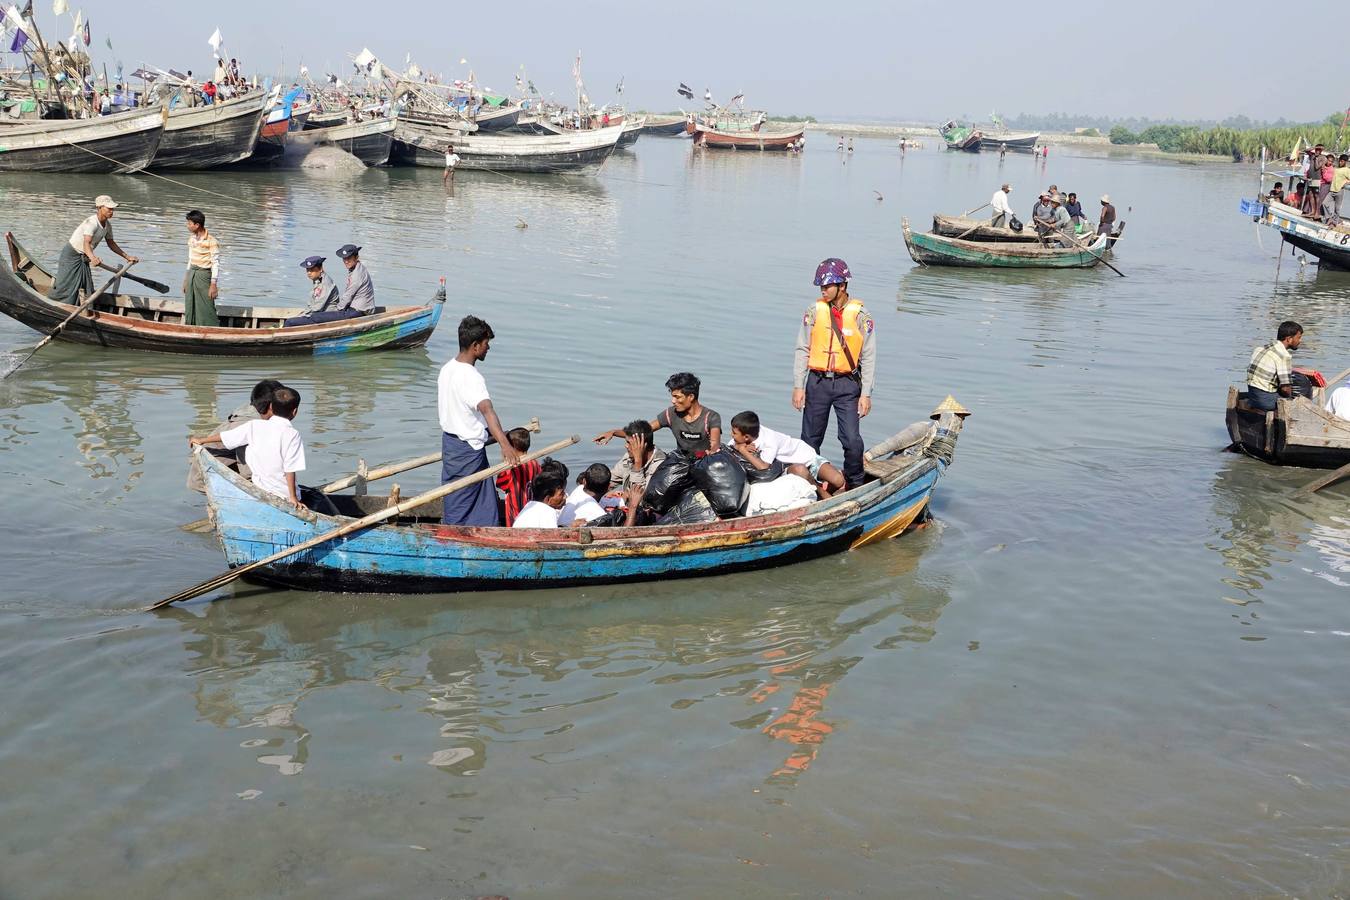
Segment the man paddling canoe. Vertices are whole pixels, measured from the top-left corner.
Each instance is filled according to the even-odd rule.
[[[59,256],[56,276],[48,295],[51,300],[78,305],[81,290],[87,295],[94,291],[92,268],[103,264],[96,252],[97,246],[105,240],[110,250],[129,262],[137,262],[138,258],[125,254],[113,237],[111,220],[118,205],[109,195],[100,195],[95,200],[96,212],[83,221],[75,230],[67,243],[63,245]]]

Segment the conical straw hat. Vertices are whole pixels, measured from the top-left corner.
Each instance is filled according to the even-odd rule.
[[[969,416],[971,412],[953,398],[953,396],[949,394],[935,409],[929,418],[937,419],[946,413],[953,413],[962,418]]]

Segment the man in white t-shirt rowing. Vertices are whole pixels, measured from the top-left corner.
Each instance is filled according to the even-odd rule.
[[[761,425],[758,415],[752,411],[742,411],[731,420],[733,447],[751,466],[759,470],[767,469],[777,460],[789,472],[795,467],[802,467],[796,474],[807,478],[815,485],[822,500],[845,488],[845,480],[842,472],[805,442]]]
[[[299,392],[283,385],[272,389],[270,403],[259,418],[247,420],[238,426],[201,438],[189,437],[189,445],[193,447],[205,444],[220,443],[228,450],[247,445],[247,460],[253,484],[301,509],[307,508],[301,501],[295,475],[306,468],[303,440],[291,422],[298,413],[301,400]]]
[[[490,437],[500,448],[503,461],[514,467],[521,457],[507,439],[493,406],[483,378],[475,365],[487,357],[494,334],[488,323],[470,314],[461,321],[458,328],[459,354],[442,367],[438,379],[438,416],[442,432],[442,485],[489,468],[486,447]],[[479,483],[446,495],[443,500],[443,520],[444,524],[494,527],[500,525],[496,488],[492,479],[485,479]]]
[[[48,293],[49,299],[79,305],[79,293],[92,294],[94,290],[92,268],[103,264],[96,251],[99,245],[105,241],[109,249],[128,262],[135,262],[139,258],[126,254],[113,237],[112,217],[119,204],[106,194],[95,198],[95,213],[82,221],[62,247],[58,260],[56,276]]]

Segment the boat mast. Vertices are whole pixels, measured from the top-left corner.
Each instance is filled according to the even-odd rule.
[[[54,87],[56,81],[49,53],[36,22],[36,15],[29,18],[28,23],[32,28],[43,57],[44,67],[48,76],[47,91],[49,100],[55,88],[56,100],[60,105],[65,116],[69,118],[70,113],[61,94],[59,87]]]

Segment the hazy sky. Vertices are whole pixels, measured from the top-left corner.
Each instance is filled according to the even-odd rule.
[[[1281,28],[1252,1],[1221,5],[1143,0],[1120,3],[949,2],[937,3],[784,0],[780,3],[689,0],[662,3],[603,0],[563,3],[526,0],[469,4],[408,0],[381,3],[237,0],[216,4],[131,4],[121,0],[68,0],[91,21],[96,60],[108,55],[103,38],[110,36],[128,71],[143,62],[202,73],[211,63],[207,39],[218,24],[230,54],[240,57],[247,69],[294,75],[302,61],[316,74],[327,64],[350,72],[349,58],[366,46],[396,69],[408,54],[426,70],[462,78],[467,57],[481,82],[507,92],[521,63],[542,92],[564,98],[573,92],[570,69],[576,51],[583,51],[583,72],[592,102],[607,102],[622,75],[628,106],[666,110],[688,103],[673,92],[680,80],[721,100],[744,90],[748,104],[778,114],[811,114],[821,118],[936,120],[961,115],[1067,112],[1165,118],[1319,118],[1350,101],[1350,90],[1311,90],[1305,77],[1289,83],[1263,62],[1258,36]],[[51,0],[34,0],[47,37],[69,37],[72,19],[53,20]]]

